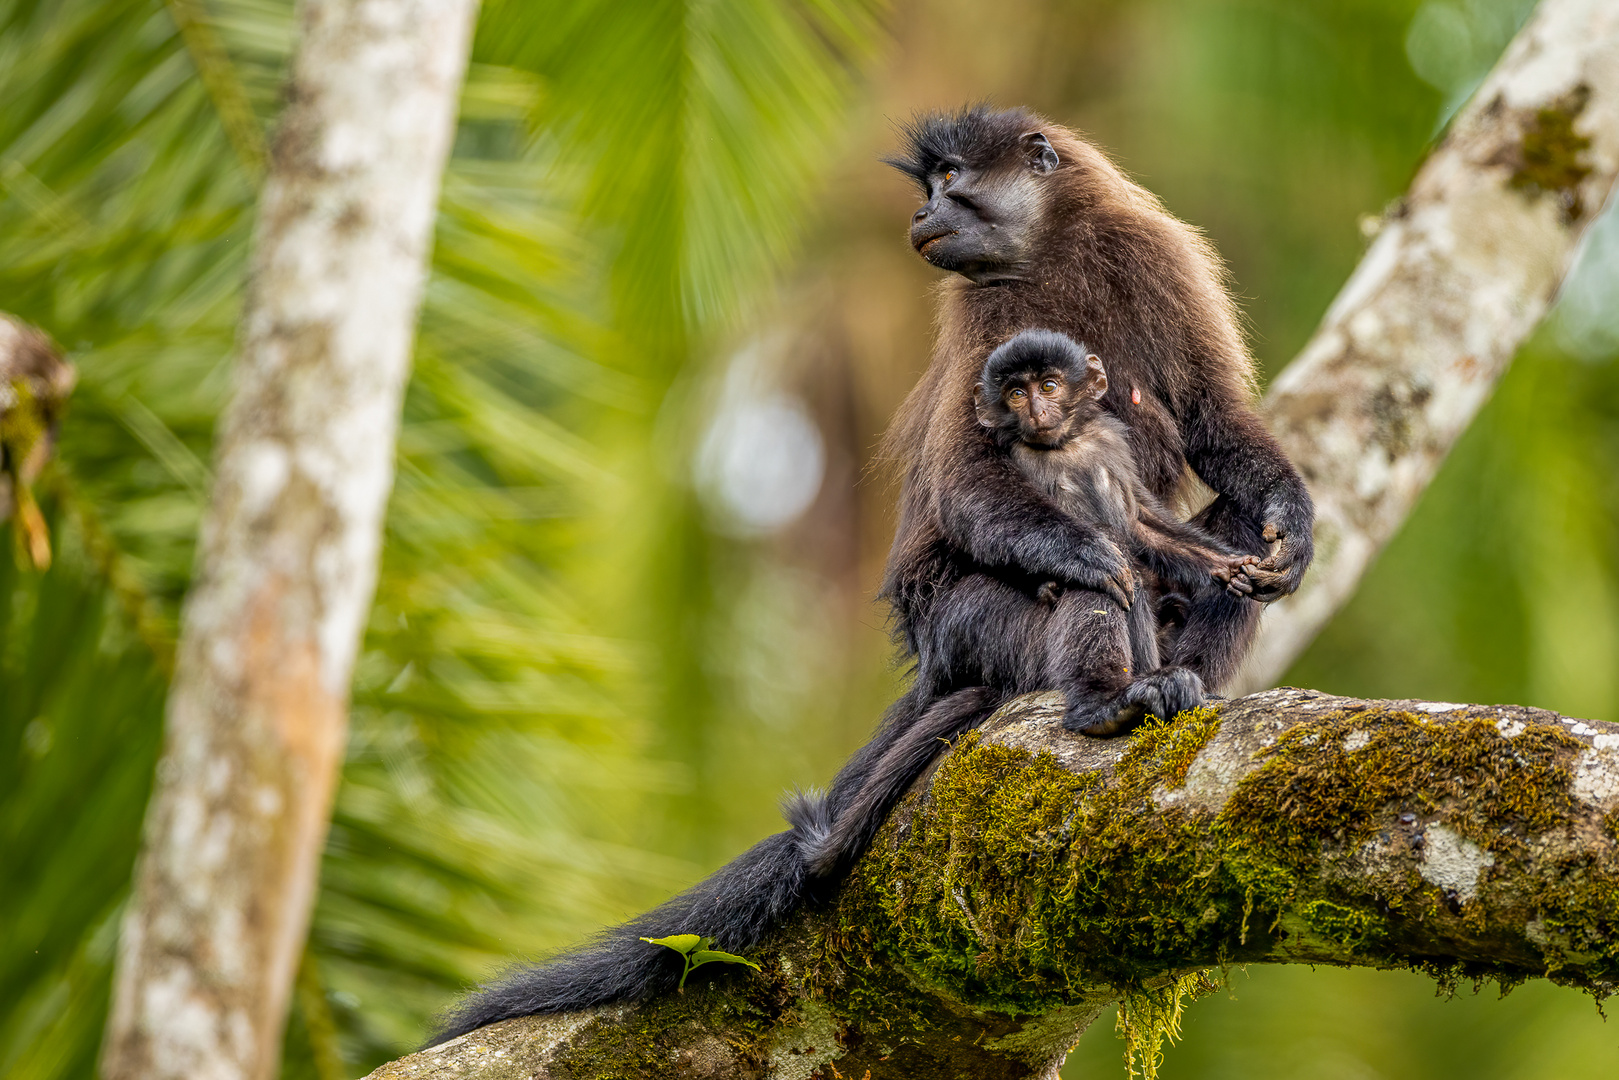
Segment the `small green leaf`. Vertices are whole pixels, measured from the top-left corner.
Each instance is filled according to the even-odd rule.
[[[690,967],[694,968],[703,964],[716,961],[720,962],[744,964],[756,970],[760,970],[759,965],[740,956],[723,951],[703,949],[694,951],[688,957]]]
[[[704,947],[707,943],[703,938],[695,934],[679,934],[656,939],[644,937],[640,939],[652,944],[665,946],[685,956]]]

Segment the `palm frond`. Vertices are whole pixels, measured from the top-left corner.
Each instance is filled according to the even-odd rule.
[[[315,921],[293,1038],[320,1039],[322,994],[356,1069],[418,1041],[428,1014],[503,956],[552,948],[694,876],[692,865],[629,841],[625,801],[690,786],[690,770],[646,758],[650,729],[620,684],[646,681],[648,648],[603,631],[588,570],[601,515],[640,496],[645,459],[618,449],[624,429],[642,430],[709,321],[741,312],[789,245],[804,211],[794,179],[826,143],[874,24],[866,4],[643,5],[635,17],[595,0],[542,11],[496,4],[469,75],[407,402],[378,596],[356,680],[350,758],[337,805]],[[9,310],[46,328],[70,349],[82,379],[61,440],[53,513],[65,553],[43,578],[0,569],[0,851],[15,886],[0,896],[0,999],[20,1003],[0,1020],[0,1071],[38,1079],[90,1072],[104,1014],[112,943],[159,739],[166,659],[208,485],[211,429],[224,395],[252,222],[257,130],[272,122],[294,32],[291,0],[15,0],[0,16],[0,294]],[[555,17],[572,35],[540,57],[494,44],[543,42]],[[331,1054],[293,1049],[288,1068],[313,1071]]]

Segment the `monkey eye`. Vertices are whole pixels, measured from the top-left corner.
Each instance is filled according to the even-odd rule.
[[[955,169],[950,169],[945,172],[943,179],[946,184],[954,181],[959,176],[959,172]]]
[[[1021,400],[1025,395],[1025,391],[1020,388],[1012,388],[1007,395],[1009,400]]]
[[[1055,380],[1047,379],[1041,385],[1041,391],[1049,395],[1056,393],[1058,386]]]

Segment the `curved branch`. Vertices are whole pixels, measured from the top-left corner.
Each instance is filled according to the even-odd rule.
[[[1316,560],[1299,593],[1273,605],[1238,683],[1244,691],[1271,685],[1349,598],[1372,561],[1398,529],[1554,299],[1586,230],[1611,197],[1619,171],[1619,4],[1611,0],[1544,0],[1423,166],[1405,197],[1386,214],[1376,239],[1303,351],[1277,378],[1266,403],[1273,430],[1307,481],[1317,506]]]
[[[762,972],[729,969],[642,1005],[504,1022],[380,1068],[371,1077],[811,1077],[1048,1077],[1083,1030],[1111,1002],[1167,986],[1198,969],[1246,962],[1416,967],[1444,980],[1493,977],[1508,985],[1536,975],[1606,993],[1619,981],[1619,725],[1565,718],[1539,709],[1404,701],[1363,701],[1286,688],[1255,695],[1114,741],[1086,739],[1063,731],[1055,694],[1019,699],[953,749],[892,816],[872,850],[829,904],[799,916],[755,955]]]

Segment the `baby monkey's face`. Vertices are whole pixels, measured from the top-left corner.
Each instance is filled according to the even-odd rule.
[[[980,424],[994,432],[997,443],[1005,448],[1017,441],[1036,449],[1057,449],[1076,436],[1101,411],[1098,402],[1107,389],[1107,376],[1100,360],[1069,339],[1046,331],[1032,330],[1021,333],[994,351],[986,362],[974,391],[974,404]]]
[[[1019,437],[1028,445],[1046,448],[1057,448],[1071,436],[1077,403],[1074,387],[1060,370],[1017,372],[1008,377],[1002,389],[1001,399],[1004,405],[1016,419]]]

